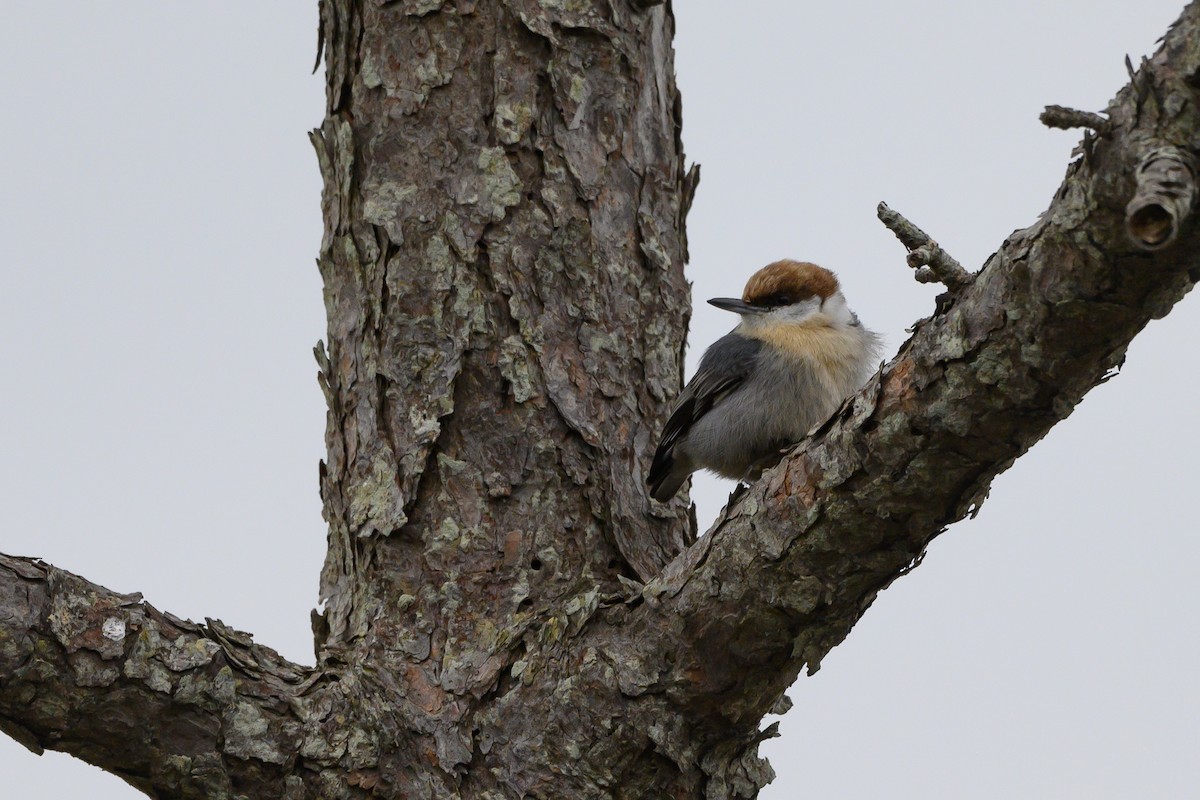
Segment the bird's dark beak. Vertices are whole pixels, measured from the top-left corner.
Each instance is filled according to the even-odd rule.
[[[760,307],[749,304],[740,299],[734,298],[714,298],[706,301],[711,305],[720,309],[734,312],[740,315],[758,313],[762,311]]]

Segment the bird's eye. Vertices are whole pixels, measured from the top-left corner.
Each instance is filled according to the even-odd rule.
[[[777,292],[762,298],[758,304],[771,308],[775,308],[789,305],[795,301],[790,294],[783,292]]]

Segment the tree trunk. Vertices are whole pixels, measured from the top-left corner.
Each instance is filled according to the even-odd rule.
[[[911,570],[932,538],[980,505],[990,483],[1118,364],[1131,337],[1190,290],[1199,236],[1187,222],[1194,194],[1195,82],[1200,72],[1200,6],[1193,4],[1103,118],[1067,121],[1096,127],[1043,220],[1013,235],[975,276],[942,271],[951,288],[893,361],[784,463],[738,497],[699,543],[685,498],[664,506],[647,499],[643,481],[658,431],[679,388],[688,309],[684,220],[698,174],[684,170],[669,2],[533,0],[322,0],[320,33],[327,70],[327,119],[312,136],[325,182],[321,266],[329,339],[316,352],[329,411],[320,485],[330,540],[321,582],[324,611],[313,615],[317,666],[299,668],[216,620],[200,627],[36,561],[0,556],[0,727],[32,749],[66,749],[157,797],[753,798],[772,774],[757,754],[760,722],[803,668],[814,671],[888,583]]]

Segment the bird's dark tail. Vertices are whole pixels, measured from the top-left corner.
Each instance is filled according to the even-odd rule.
[[[677,493],[692,471],[688,466],[679,462],[670,455],[660,450],[655,456],[646,480],[647,484],[650,488],[652,497],[661,502],[667,502]]]

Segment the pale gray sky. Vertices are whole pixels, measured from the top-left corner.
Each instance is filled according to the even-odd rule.
[[[99,3],[71,0],[6,8],[0,88],[6,123],[0,135],[0,335],[6,347],[0,405],[6,436],[0,452],[0,550],[44,559],[183,616],[221,618],[298,661],[311,662],[309,619],[324,547],[315,465],[323,453],[324,410],[310,351],[325,327],[315,257],[320,234],[318,174],[305,132],[322,120],[322,79],[308,75],[315,49],[315,2]],[[1200,526],[1192,518],[1200,381],[1193,366],[1200,314],[1187,302],[1134,341],[1123,375],[1091,393],[1079,410],[996,482],[978,520],[956,525],[933,545],[924,566],[886,591],[817,675],[795,685],[782,736],[764,747],[780,777],[763,798],[1183,798],[1200,796],[1200,702],[1195,565],[1200,562]],[[1029,225],[1054,193],[1078,136],[1041,127],[1036,116],[1048,102],[1099,110],[1126,80],[1122,58],[1147,53],[1183,6],[1182,0],[1046,0],[813,4],[678,2],[677,71],[684,94],[684,143],[705,174],[689,221],[696,302],[688,365],[734,321],[702,300],[736,293],[755,268],[783,255],[814,260],[839,272],[851,304],[894,352],[910,323],[930,313],[936,289],[914,283],[897,242],[873,217],[882,199],[928,230],[963,263],[975,269],[1013,229]],[[0,737],[6,797],[114,800],[139,796],[119,780],[57,753],[39,759]],[[694,492],[702,522],[715,516],[731,485],[706,478]]]

